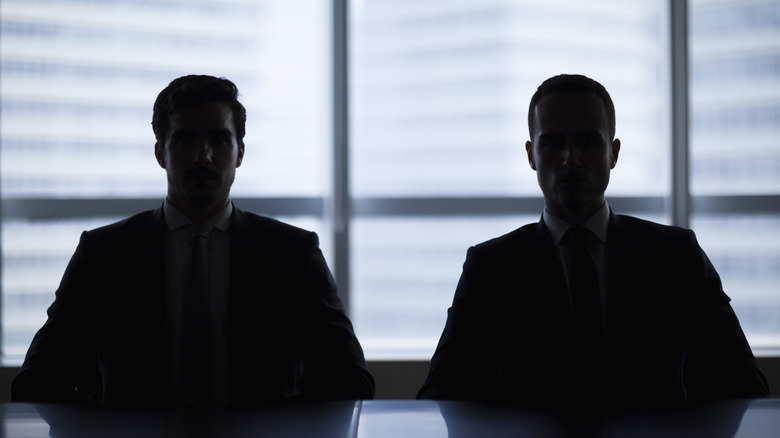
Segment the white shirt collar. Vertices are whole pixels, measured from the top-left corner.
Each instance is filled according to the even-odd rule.
[[[588,220],[583,223],[583,226],[590,230],[602,243],[606,242],[609,222],[609,207],[606,200],[601,208],[594,213]],[[553,241],[558,246],[566,233],[572,225],[560,218],[554,215],[545,208],[543,214],[543,220],[552,235]]]
[[[188,218],[185,215],[166,199],[163,206],[165,219],[169,230],[174,230],[183,226],[190,225],[194,223]],[[206,221],[222,231],[226,231],[229,227],[233,207],[232,202],[228,202],[227,205]]]

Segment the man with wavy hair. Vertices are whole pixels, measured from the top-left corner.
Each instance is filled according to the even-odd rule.
[[[48,320],[34,338],[12,389],[13,401],[56,402],[90,402],[112,405],[164,406],[174,404],[198,405],[255,403],[287,399],[372,399],[374,383],[321,251],[316,234],[239,209],[230,201],[230,189],[243,158],[246,111],[231,80],[192,74],[173,80],[159,95],[154,105],[155,158],[167,175],[167,196],[160,207],[107,226],[84,232],[48,311]]]

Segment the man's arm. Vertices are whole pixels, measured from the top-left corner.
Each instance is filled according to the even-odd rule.
[[[42,328],[35,335],[19,373],[12,382],[11,401],[40,402],[86,402],[99,385],[95,353],[89,346],[89,335],[84,328],[87,314],[83,291],[85,280],[90,279],[85,234],[82,234],[81,241],[64,274],[53,303],[47,311],[48,319]]]
[[[758,368],[756,361],[738,320],[730,304],[730,298],[723,292],[720,278],[713,265],[699,245],[693,232],[688,231],[689,240],[688,267],[692,276],[686,286],[690,292],[688,330],[684,379],[688,398],[692,400],[703,399],[743,398],[766,397],[770,395],[765,377]]]
[[[346,314],[342,303],[337,293],[337,288],[318,245],[318,239],[315,233],[310,233],[309,255],[300,280],[298,294],[301,298],[302,316],[302,323],[305,328],[301,333],[303,344],[303,374],[300,384],[301,393],[300,398],[321,399],[372,399],[374,395],[374,380],[367,367],[362,349],[354,333],[353,326]]]
[[[503,397],[495,363],[491,360],[496,354],[490,346],[497,334],[489,329],[491,325],[485,314],[484,297],[493,287],[490,283],[494,277],[486,273],[475,248],[469,248],[462,274],[457,286],[452,305],[448,310],[448,318],[436,350],[432,358],[429,373],[422,387],[417,395],[417,399],[450,399],[495,400]]]

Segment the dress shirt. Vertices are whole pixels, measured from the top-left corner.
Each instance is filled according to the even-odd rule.
[[[607,239],[610,211],[606,200],[601,208],[581,225],[587,228],[596,238],[591,236],[588,240],[588,247],[595,264],[599,280],[599,290],[601,299],[602,319],[606,319],[607,305],[607,292],[608,288],[607,279]],[[566,235],[572,225],[560,218],[554,215],[545,208],[543,215],[543,220],[551,235],[560,260],[567,283],[569,284],[569,268],[574,248],[574,242],[573,235]]]
[[[209,279],[209,288],[212,334],[212,346],[214,373],[214,399],[218,402],[230,402],[226,340],[230,259],[230,236],[229,231],[232,203],[229,203],[207,221],[215,226],[208,239]],[[194,223],[165,199],[164,212],[167,229],[165,240],[166,280],[168,295],[168,342],[170,355],[169,362],[173,380],[178,381],[179,358],[181,339],[183,296],[187,279],[190,248],[190,226]]]

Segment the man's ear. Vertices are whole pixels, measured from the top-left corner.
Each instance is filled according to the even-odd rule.
[[[166,168],[165,162],[164,159],[163,149],[158,140],[155,144],[154,150],[155,156],[159,165],[164,169]]]
[[[621,143],[619,139],[614,139],[612,143],[611,156],[611,170],[612,168],[613,170],[617,163],[621,145]]]
[[[240,167],[241,163],[242,163],[244,154],[245,146],[242,140],[238,144],[238,151],[236,163],[236,168]]]
[[[535,171],[537,170],[536,167],[533,155],[533,145],[531,141],[527,141],[525,145],[528,161],[531,168]]]

